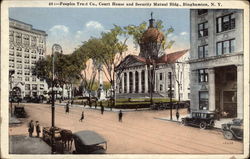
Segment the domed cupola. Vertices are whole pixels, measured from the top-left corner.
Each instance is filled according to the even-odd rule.
[[[154,25],[154,20],[151,12],[151,18],[149,21],[149,25],[148,29],[144,32],[140,41],[140,52],[139,56],[141,56],[145,58],[155,59],[158,58],[158,54],[162,43],[164,39],[164,34],[157,29]]]

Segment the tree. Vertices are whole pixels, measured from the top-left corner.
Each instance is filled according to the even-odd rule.
[[[59,53],[55,53],[54,58],[54,71],[55,81],[54,79],[55,85],[61,86],[62,88],[64,84],[69,85],[69,89],[70,87],[72,91],[73,89],[73,84],[78,82],[80,79],[82,68],[83,70],[85,66],[84,63],[86,60],[82,57],[80,58],[78,54],[74,52],[73,54],[66,55]],[[42,59],[38,61],[32,71],[34,75],[35,75],[39,78],[45,79],[49,86],[52,86],[52,56],[49,55]]]
[[[104,71],[104,73],[110,84],[111,88],[111,96],[110,100],[112,108],[111,106],[111,110],[115,105],[115,69],[120,61],[124,58],[124,54],[127,49],[128,49],[126,43],[128,39],[128,35],[126,31],[120,27],[115,25],[113,29],[111,29],[111,31],[106,33],[102,33],[101,39],[103,52],[102,53],[100,56],[100,58],[105,68]],[[119,40],[122,39],[124,40]]]

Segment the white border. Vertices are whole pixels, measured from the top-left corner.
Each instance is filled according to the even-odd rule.
[[[9,86],[8,76],[9,64],[8,66],[9,39],[8,35],[9,31],[9,27],[8,7],[45,7],[68,8],[77,8],[75,7],[84,8],[94,8],[92,7],[101,8],[103,7],[108,8],[120,8],[116,6],[53,6],[49,6],[49,2],[57,3],[58,2],[88,2],[98,3],[103,1],[97,0],[90,1],[76,0],[46,0],[42,1],[34,0],[6,0],[1,3],[1,80],[0,78],[1,84],[0,86],[1,90],[0,94],[1,104],[1,146],[0,148],[1,152],[0,156],[4,158],[38,158],[86,158],[90,159],[94,158],[98,159],[103,157],[112,159],[133,158],[148,158],[150,159],[155,158],[160,159],[167,158],[171,159],[180,158],[231,158],[247,158],[249,155],[249,81],[249,16],[249,2],[245,1],[206,1],[179,1],[175,0],[169,1],[128,1],[105,1],[106,2],[141,2],[139,3],[146,2],[144,3],[160,2],[164,3],[169,2],[175,2],[180,3],[184,2],[195,3],[221,3],[222,5],[220,9],[226,8],[237,9],[244,9],[244,154],[212,155],[208,154],[200,155],[190,155],[186,154],[182,155],[147,155],[125,155],[121,154],[109,155],[83,155],[79,156],[75,155],[12,155],[8,154],[9,149],[8,130],[8,91],[8,84]],[[205,7],[155,7],[151,6],[139,7],[140,6],[132,7],[127,7],[128,8],[207,8]],[[213,7],[208,7],[215,10],[218,6]]]

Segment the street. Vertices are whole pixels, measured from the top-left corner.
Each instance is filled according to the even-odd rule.
[[[56,106],[55,110],[55,126],[72,130],[73,133],[82,130],[93,130],[97,132],[107,139],[108,144],[107,153],[110,154],[238,154],[243,153],[243,143],[235,140],[225,140],[220,130],[202,130],[198,128],[189,126],[184,126],[179,123],[155,119],[156,118],[165,117],[169,117],[169,110],[157,111],[140,111],[124,112],[123,115],[122,122],[118,122],[118,112],[105,111],[102,116],[100,110],[92,109],[85,109],[78,107],[70,107],[69,113],[66,115],[64,106]],[[29,116],[27,119],[20,119],[23,123],[19,126],[11,126],[9,129],[9,135],[24,135],[28,136],[28,132],[27,125],[30,120],[39,121],[42,127],[51,126],[51,105],[47,104],[37,104],[29,103],[25,105],[25,109]],[[82,110],[84,110],[84,118],[82,122],[78,121],[81,117]],[[179,114],[186,114],[186,109],[181,109]],[[173,118],[175,118],[175,110],[173,110]]]

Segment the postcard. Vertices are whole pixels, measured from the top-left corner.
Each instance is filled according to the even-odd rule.
[[[142,158],[249,158],[249,1],[195,1],[181,0],[164,1],[144,0],[128,1],[109,0],[105,1],[93,0],[47,0],[43,1],[35,0],[4,0],[1,5],[1,157],[6,158]]]

